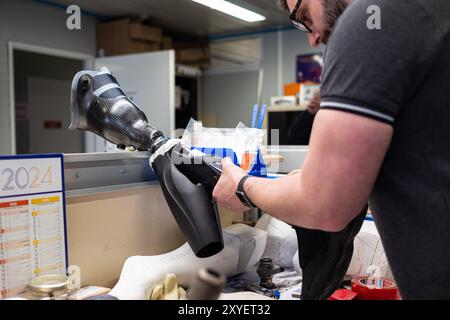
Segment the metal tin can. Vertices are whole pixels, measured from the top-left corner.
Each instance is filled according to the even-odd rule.
[[[63,275],[43,275],[35,278],[31,280],[27,288],[26,297],[32,300],[70,300],[70,290],[68,285],[69,281],[67,276]]]

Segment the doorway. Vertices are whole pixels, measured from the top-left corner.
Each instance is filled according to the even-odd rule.
[[[87,151],[85,133],[76,131],[69,131],[70,119],[70,100],[72,79],[77,72],[86,68],[93,62],[90,56],[53,49],[31,46],[23,44],[10,44],[11,62],[11,80],[13,97],[11,104],[12,119],[13,123],[12,136],[14,150],[13,154],[77,153],[83,153]]]

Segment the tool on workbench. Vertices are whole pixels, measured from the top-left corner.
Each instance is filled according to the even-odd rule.
[[[259,265],[257,269],[257,274],[259,275],[260,279],[260,286],[265,288],[272,289],[276,287],[272,281],[272,276],[276,273],[278,273],[284,271],[284,268],[279,266],[272,263],[272,259],[269,257],[264,257],[260,259]]]
[[[270,289],[266,288],[253,284],[250,283],[245,286],[245,289],[268,297],[273,297],[274,295],[274,289]]]

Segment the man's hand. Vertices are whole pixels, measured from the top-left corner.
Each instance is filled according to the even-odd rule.
[[[320,107],[321,99],[320,92],[319,92],[312,98],[307,107],[307,109],[309,113],[314,115],[315,114],[319,111]]]
[[[237,188],[240,181],[247,173],[239,167],[234,165],[234,164],[230,158],[224,158],[222,161],[222,173],[220,178],[213,192],[213,198],[217,201],[220,206],[233,211],[245,211],[249,209],[249,208],[243,205],[243,204],[236,195]]]

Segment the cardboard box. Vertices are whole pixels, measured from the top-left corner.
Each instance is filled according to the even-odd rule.
[[[173,42],[174,49],[179,50],[188,49],[192,49],[196,48],[199,49],[209,47],[209,43],[208,41],[190,40],[192,41],[182,40],[177,40]]]
[[[300,83],[286,83],[284,87],[284,95],[287,96],[296,96],[300,91]]]
[[[129,35],[131,39],[137,40],[141,40],[151,42],[161,43],[163,39],[162,29],[158,28],[152,27],[138,23],[130,23],[129,26]]]
[[[125,53],[134,53],[149,52],[160,51],[162,46],[158,43],[152,43],[143,41],[135,40],[130,40],[125,47]]]
[[[299,104],[302,105],[310,103],[314,97],[318,94],[320,94],[320,84],[316,84],[306,83],[305,84],[301,84],[300,89],[300,93],[298,94],[299,100]]]
[[[205,47],[203,48],[198,48],[180,49],[176,51],[176,58],[177,62],[182,63],[204,63],[209,61],[211,57],[210,47]]]
[[[116,21],[98,24],[97,27],[97,50],[103,49],[106,56],[121,55],[126,54],[148,52],[157,51],[161,50],[161,44],[160,42],[144,40],[145,39],[162,39],[162,33],[160,29],[148,27],[134,23],[130,23],[129,18]]]

